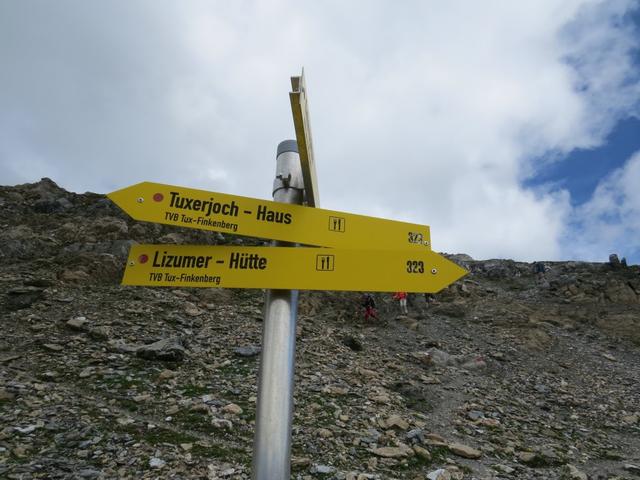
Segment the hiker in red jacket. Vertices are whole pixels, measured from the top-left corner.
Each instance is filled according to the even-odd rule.
[[[404,315],[408,314],[407,305],[407,293],[405,292],[396,292],[393,297],[395,299],[399,300],[400,308],[401,309],[401,313],[406,314]]]

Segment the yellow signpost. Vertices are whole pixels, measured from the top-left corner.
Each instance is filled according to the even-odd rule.
[[[315,165],[310,123],[309,116],[307,92],[303,69],[301,76],[291,77],[292,90],[289,94],[300,159],[305,188],[306,202],[310,207],[319,207],[319,192]]]
[[[423,252],[430,249],[430,231],[428,226],[414,224],[296,205],[154,183],[144,182],[111,193],[107,196],[134,219],[177,226],[298,243],[306,245],[353,249],[384,250],[407,250]]]
[[[425,249],[421,251],[355,250],[299,247],[301,248],[170,245],[136,245],[131,247],[123,281],[124,285],[152,286],[289,289],[313,290],[378,291],[436,292],[465,275],[466,271],[437,253]]]
[[[171,245],[133,245],[130,250],[122,284],[136,286],[271,289],[266,298],[262,353],[256,415],[256,431],[254,445],[253,480],[267,480],[290,477],[291,433],[295,347],[298,290],[395,291],[435,293],[467,274],[466,270],[431,250],[430,229],[426,226],[315,208],[320,204],[309,121],[306,88],[303,75],[292,78],[291,104],[297,140],[297,152],[288,145],[289,141],[281,142],[278,149],[274,196],[278,202],[148,182],[139,183],[108,194],[111,200],[136,220],[274,240],[311,246],[299,248]],[[302,192],[305,192],[307,206],[302,206]]]

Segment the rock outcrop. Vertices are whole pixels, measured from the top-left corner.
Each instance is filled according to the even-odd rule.
[[[292,479],[636,479],[640,465],[640,268],[619,263],[544,262],[544,271],[532,264],[507,260],[476,261],[465,255],[449,256],[472,273],[435,296],[409,294],[409,316],[402,315],[390,294],[375,294],[381,320],[364,322],[359,309],[359,292],[301,292],[298,318],[292,453]],[[134,242],[208,244],[232,242],[258,246],[262,241],[133,221],[102,195],[69,193],[47,178],[37,183],[0,189],[0,478],[95,479],[136,478],[249,479],[261,345],[263,291],[253,290],[133,288],[119,285],[128,248]]]

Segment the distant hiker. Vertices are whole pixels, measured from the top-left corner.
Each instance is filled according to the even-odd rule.
[[[609,255],[609,264],[614,268],[619,268],[621,267],[621,263],[617,254],[614,253]]]
[[[430,303],[434,303],[435,301],[435,295],[431,293],[425,293],[424,296],[424,298],[427,306],[427,308]]]
[[[375,302],[373,296],[367,293],[363,295],[362,305],[364,308],[364,316],[365,322],[371,317],[378,319],[377,315]]]
[[[407,305],[407,293],[405,292],[396,292],[393,296],[394,299],[399,300],[400,309],[402,314],[408,314]]]
[[[533,266],[533,270],[536,277],[536,282],[541,284],[545,282],[546,278],[545,277],[546,267],[544,263],[542,262],[535,262]]]

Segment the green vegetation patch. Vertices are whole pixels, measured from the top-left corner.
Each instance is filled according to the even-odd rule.
[[[196,440],[193,436],[178,431],[161,428],[157,428],[149,430],[144,433],[138,435],[138,439],[146,442],[152,445],[165,444],[170,444],[177,445],[191,443],[195,442]]]
[[[243,449],[230,446],[224,446],[219,444],[207,445],[205,446],[197,442],[192,448],[191,452],[194,457],[223,459],[227,461],[230,460],[241,464],[248,465],[251,461],[250,456]]]
[[[209,386],[205,386],[190,384],[191,385],[186,385],[182,388],[181,392],[183,396],[192,397],[198,397],[203,395],[212,393],[213,387]]]
[[[100,386],[112,389],[124,390],[128,390],[134,387],[137,388],[142,386],[146,383],[144,379],[127,376],[113,375],[103,377],[100,381]]]
[[[121,398],[117,400],[119,405],[120,406],[125,409],[132,412],[136,412],[140,409],[140,405],[138,403],[131,399],[127,398]]]

